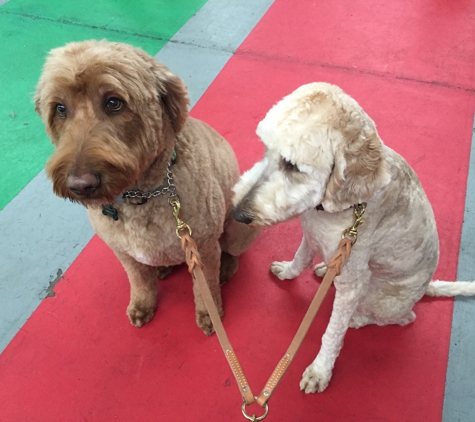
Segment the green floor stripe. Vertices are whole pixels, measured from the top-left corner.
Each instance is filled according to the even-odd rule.
[[[49,19],[86,25],[99,28],[111,28],[115,30],[142,34],[155,37],[169,39],[205,4],[207,0],[166,0],[140,1],[118,0],[82,0],[78,2],[59,0],[42,1],[34,0],[12,0],[2,8],[2,12],[33,15],[41,19]]]
[[[1,174],[0,185],[3,194],[0,199],[0,210],[4,208],[42,169],[52,149],[50,143],[45,134],[43,125],[36,114],[31,100],[46,53],[51,49],[69,42],[93,38],[104,38],[114,41],[126,42],[142,48],[152,55],[156,54],[193,14],[204,4],[206,0],[192,0],[149,2],[137,2],[106,0],[85,0],[81,2],[72,2],[25,0],[14,0],[3,5],[0,10],[0,170]]]

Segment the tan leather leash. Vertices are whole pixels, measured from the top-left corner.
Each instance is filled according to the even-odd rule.
[[[191,238],[192,231],[189,226],[180,219],[179,215],[180,205],[179,200],[175,197],[169,202],[173,209],[173,213],[177,221],[177,235],[181,240],[181,247],[185,253],[188,270],[197,284],[213,325],[219,341],[236,380],[243,399],[242,412],[245,418],[253,422],[263,420],[268,414],[268,401],[288,368],[301,345],[333,281],[340,272],[351,252],[351,248],[357,239],[357,228],[361,223],[366,204],[358,204],[354,206],[354,225],[344,231],[337,250],[327,265],[327,272],[308,309],[288,349],[276,367],[259,396],[254,396],[240,364],[227,336],[216,306],[203,272],[203,267],[196,243]],[[246,406],[256,402],[264,408],[264,414],[258,417],[254,414],[251,416],[246,413]],[[185,229],[188,233],[180,234]]]

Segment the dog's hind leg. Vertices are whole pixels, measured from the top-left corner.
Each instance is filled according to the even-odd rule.
[[[349,328],[353,328],[357,329],[363,327],[367,325],[376,324],[377,320],[371,315],[365,315],[361,314],[356,311],[355,311],[349,323]]]
[[[320,263],[316,264],[314,268],[314,272],[317,276],[322,277],[323,277],[326,275],[327,271],[327,267],[324,261]]]
[[[221,254],[220,267],[220,285],[224,284],[232,278],[237,271],[239,266],[239,258],[228,253],[223,251]]]
[[[371,283],[352,318],[350,322],[350,328],[360,328],[367,325],[373,324],[381,326],[390,325],[398,325],[403,326],[414,322],[416,318],[413,307],[423,295],[431,276],[431,272],[424,268],[423,270],[397,280],[393,275],[390,281],[379,278],[372,277]]]
[[[273,262],[270,267],[272,273],[282,280],[288,279],[292,279],[296,277],[306,268],[310,268],[312,264],[315,255],[315,251],[311,247],[304,234],[301,244],[298,249],[294,257],[293,261],[289,262],[290,261]]]
[[[411,310],[406,314],[402,317],[391,320],[382,321],[377,319],[372,315],[363,315],[356,311],[353,315],[351,319],[349,324],[349,328],[353,328],[357,329],[365,326],[374,324],[379,326],[390,325],[397,325],[404,326],[414,322],[416,318],[416,314]]]
[[[172,272],[173,268],[173,266],[160,266],[158,267],[157,268],[157,278],[161,280],[162,279],[163,279]]]

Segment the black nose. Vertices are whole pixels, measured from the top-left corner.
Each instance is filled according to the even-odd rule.
[[[101,182],[100,175],[86,173],[79,176],[71,174],[68,175],[66,185],[69,190],[77,195],[81,196],[90,195],[96,192],[99,187]]]
[[[239,207],[234,208],[232,212],[232,217],[237,221],[245,224],[249,224],[253,221],[253,217],[248,213],[244,211],[238,206]]]

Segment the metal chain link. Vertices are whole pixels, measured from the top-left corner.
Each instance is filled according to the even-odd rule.
[[[150,192],[144,192],[140,190],[132,190],[124,192],[122,196],[124,198],[131,198],[148,199],[169,193],[170,194],[169,199],[176,196],[176,188],[173,182],[173,178],[171,168],[171,162],[169,162],[167,166],[167,186],[161,189],[158,188]]]

